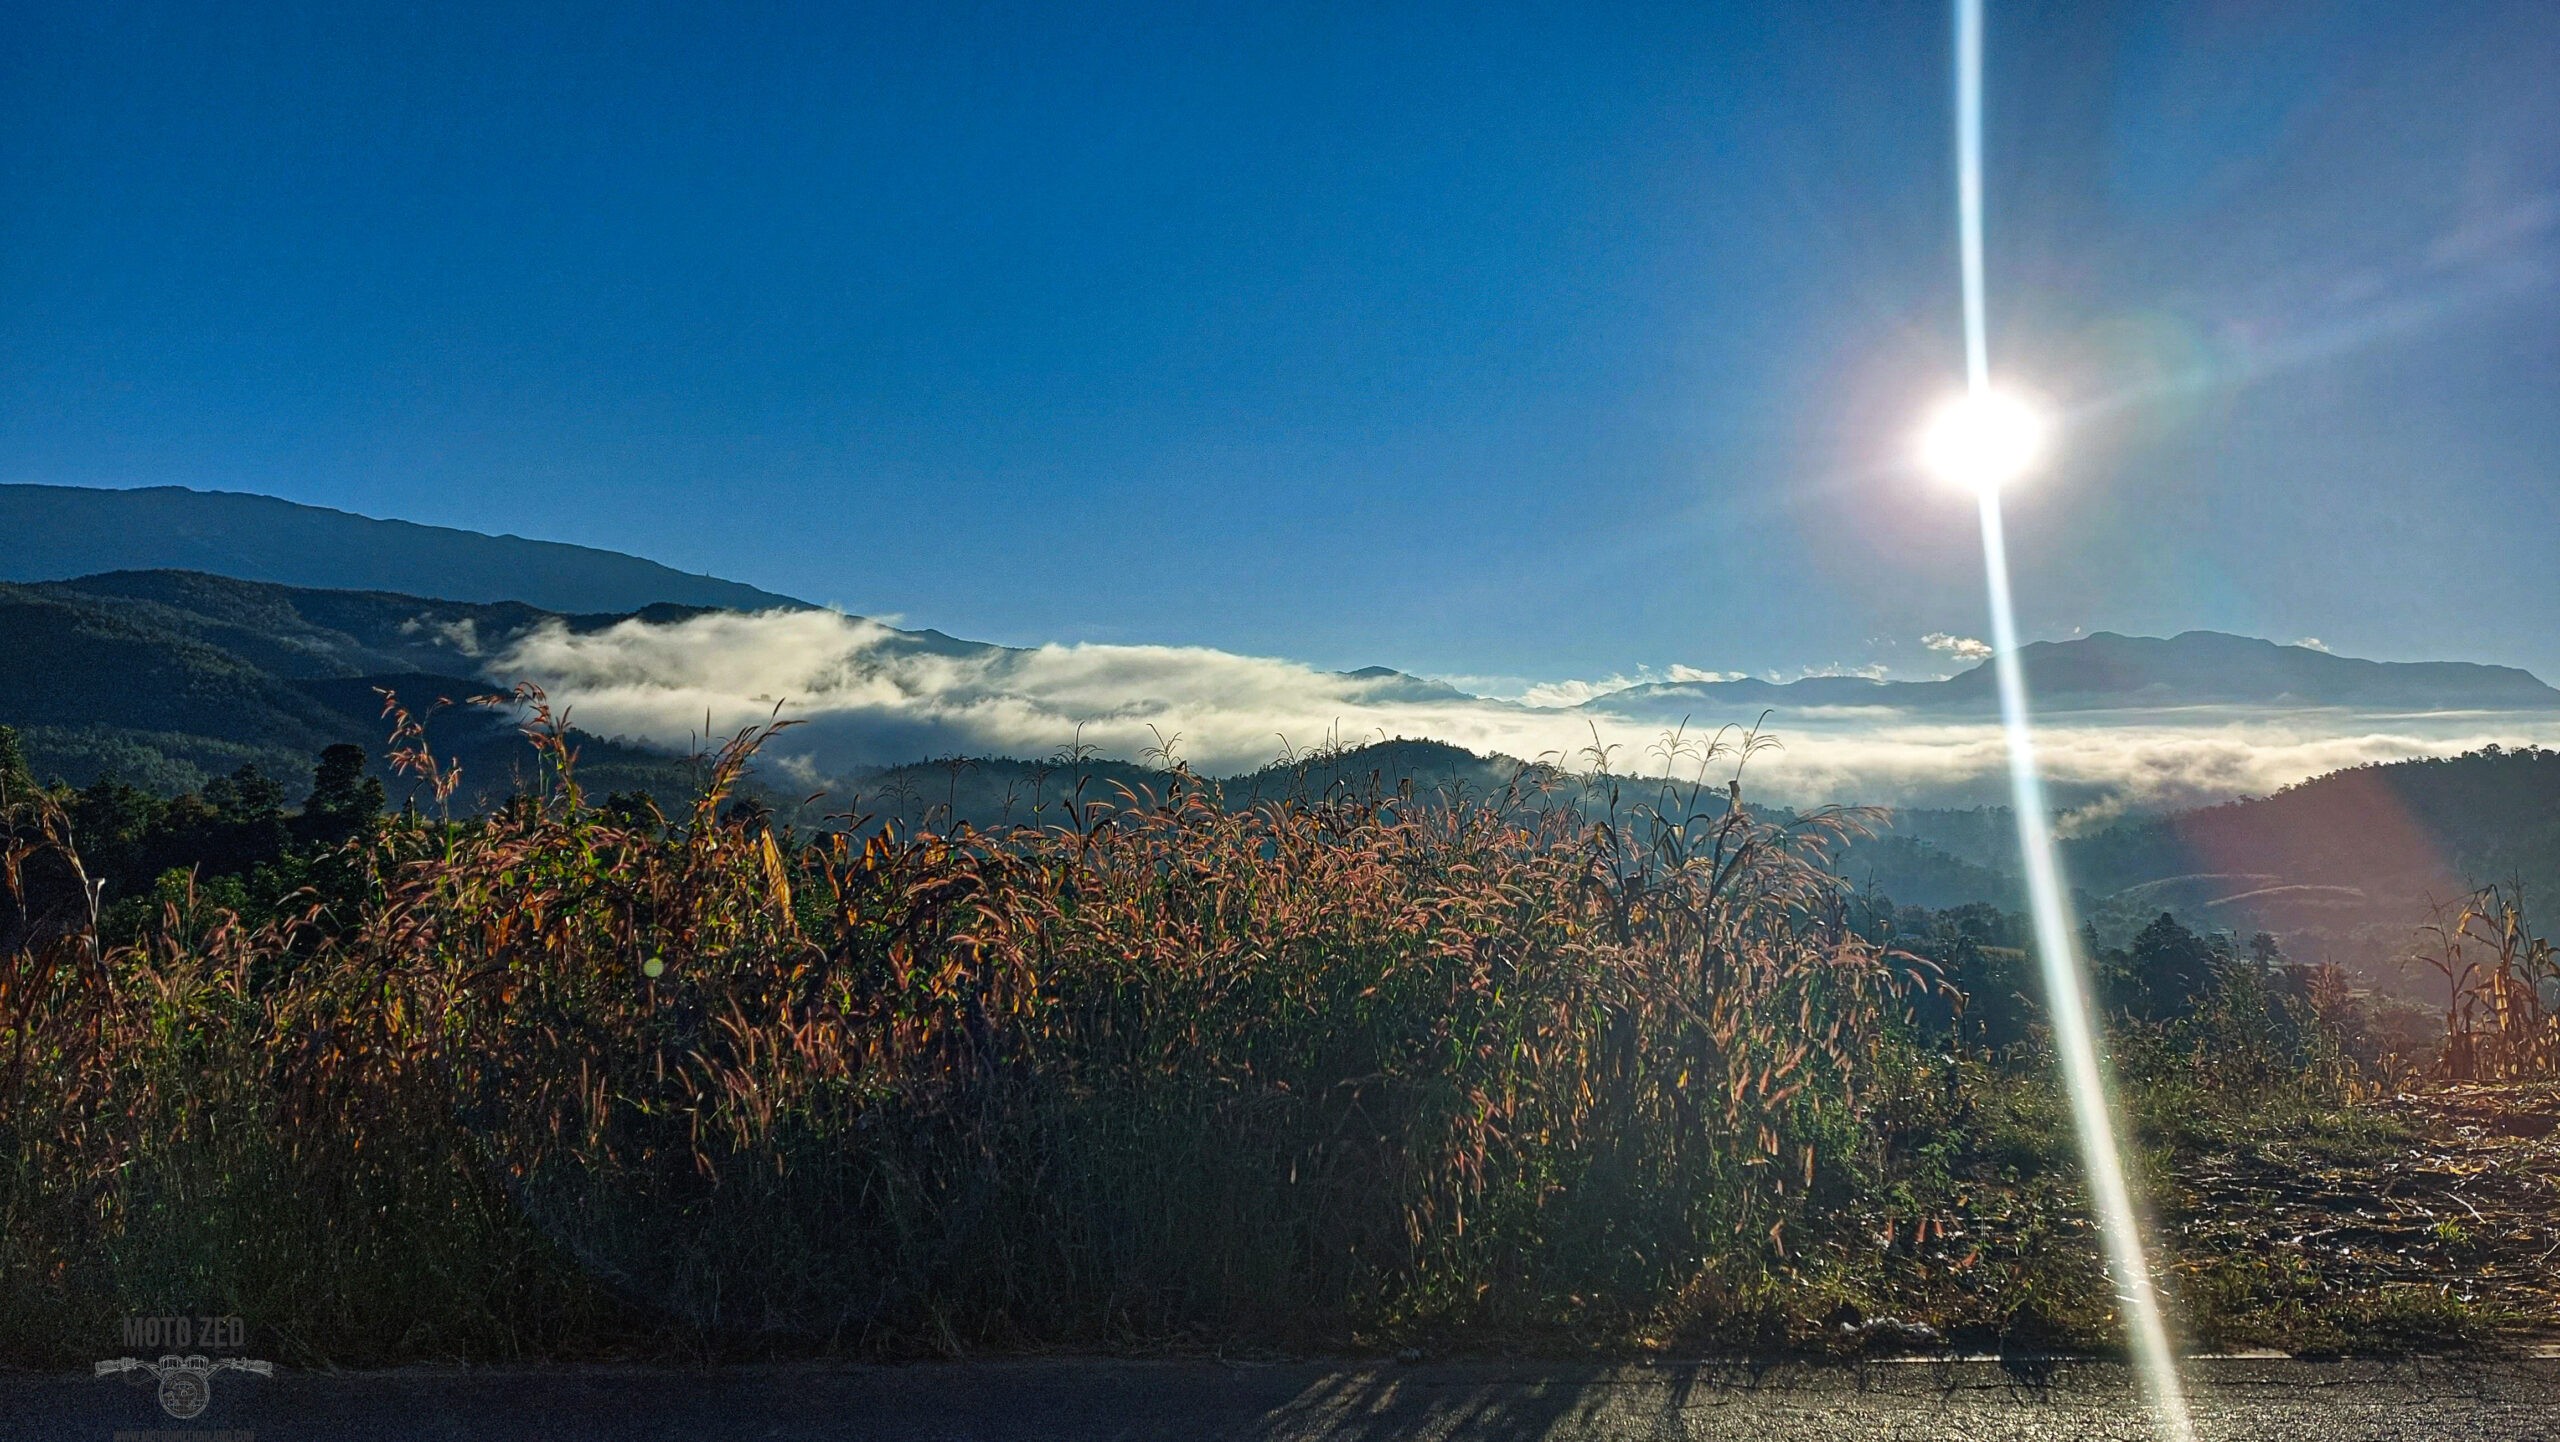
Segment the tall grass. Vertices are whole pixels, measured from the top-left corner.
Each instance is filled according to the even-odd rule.
[[[2436,911],[2409,960],[2434,971],[2445,987],[2443,1048],[2437,1070],[2447,1079],[2462,1081],[2560,1078],[2560,951],[2536,932],[2526,913],[2521,883],[2483,887]]]
[[[1725,1324],[1819,1233],[1875,1154],[1865,1112],[1878,1079],[1910,1069],[1896,1035],[1910,964],[1847,929],[1826,857],[1862,818],[1832,811],[1780,826],[1742,807],[1739,785],[1561,810],[1520,793],[1473,801],[1340,781],[1239,810],[1178,768],[1164,792],[1070,797],[1053,825],[943,834],[849,829],[795,844],[728,795],[768,731],[746,733],[714,760],[704,792],[672,822],[587,805],[567,737],[534,697],[544,792],[477,821],[395,823],[350,851],[371,878],[353,915],[311,911],[254,930],[181,896],[128,948],[73,934],[0,958],[0,1021],[12,1066],[0,1095],[0,1284],[17,1355],[77,1354],[110,1315],[186,1308],[243,1313],[292,1360],[578,1352],[641,1336],[914,1349],[1171,1341],[1280,1344]],[[444,780],[409,727],[402,764]]]

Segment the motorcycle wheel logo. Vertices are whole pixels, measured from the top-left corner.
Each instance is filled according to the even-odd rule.
[[[155,1363],[128,1357],[96,1362],[94,1375],[103,1376],[140,1371],[149,1372],[157,1381],[158,1400],[170,1417],[185,1421],[200,1415],[209,1404],[211,1396],[210,1377],[216,1371],[235,1370],[271,1377],[274,1365],[268,1361],[233,1358],[210,1359],[204,1355],[181,1356],[167,1355]]]

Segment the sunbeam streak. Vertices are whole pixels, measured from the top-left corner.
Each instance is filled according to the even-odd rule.
[[[2118,1138],[2114,1106],[2092,1021],[2075,927],[2059,870],[2029,716],[2009,588],[1999,490],[1989,485],[1978,490],[1995,657],[1995,672],[2008,748],[2011,791],[2048,1009],[2093,1203],[2105,1242],[2108,1264],[2125,1310],[2131,1348],[2163,1435],[2181,1442],[2194,1437],[2178,1368],[2149,1268],[2141,1221]]]
[[[1977,492],[1998,692],[2007,745],[2012,798],[2047,1004],[2092,1200],[2128,1328],[2131,1349],[2160,1433],[2176,1442],[2194,1438],[2183,1386],[2148,1263],[2142,1224],[2118,1135],[2112,1099],[2088,1000],[2083,965],[2052,839],[2020,662],[2001,511],[2001,486],[2033,461],[2032,415],[1991,390],[1983,261],[1982,104],[1983,0],[1957,0],[1957,131],[1960,238],[1967,379],[1966,410],[1936,425],[1932,459]]]

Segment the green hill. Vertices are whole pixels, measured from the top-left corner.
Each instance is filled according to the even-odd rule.
[[[307,776],[314,757],[332,743],[357,743],[380,759],[387,730],[380,687],[422,712],[439,699],[462,701],[493,689],[472,675],[479,650],[549,620],[594,626],[618,617],[561,618],[518,603],[475,605],[369,593],[314,592],[191,573],[122,573],[40,585],[0,584],[0,723],[18,727],[38,775],[83,785],[106,775],[164,794],[198,789],[209,779],[252,764],[283,780]],[[508,711],[460,707],[436,716],[429,738],[440,752],[465,763],[466,803],[494,799],[527,780],[528,756]],[[639,747],[582,736],[582,767],[591,786],[673,793],[691,784],[688,763]]]
[[[2546,910],[2560,899],[2560,751],[2492,747],[2463,755],[2368,765],[2313,778],[2273,794],[2160,816],[2131,818],[2062,842],[2063,865],[2085,915],[2112,946],[2165,910],[2197,929],[2277,934],[2292,954],[2356,963],[2377,976],[2387,976],[2435,905],[2491,883],[2519,883],[2529,907]],[[2010,818],[2004,808],[1899,812],[1885,836],[1850,851],[1845,874],[1900,903],[1942,907],[1981,900],[2012,909],[2021,904]]]

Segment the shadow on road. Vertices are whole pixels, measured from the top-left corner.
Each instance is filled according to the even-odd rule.
[[[1379,1364],[1041,1359],[890,1366],[804,1364],[694,1370],[636,1367],[402,1370],[377,1373],[286,1373],[221,1387],[197,1426],[251,1432],[258,1442],[482,1442],[521,1437],[553,1442],[803,1442],[851,1438],[895,1442],[1134,1442],[1589,1442],[1627,1438],[1796,1442],[2149,1438],[2126,1369],[2110,1362],[1932,1361],[1833,1366],[1735,1362],[1560,1364],[1533,1361]],[[2399,1442],[2560,1438],[2560,1360],[2311,1363],[2277,1359],[2208,1361],[2192,1368],[2198,1422],[2205,1437],[2249,1442]],[[0,1375],[0,1439],[111,1439],[118,1433],[168,1427],[150,1391],[82,1376]]]

